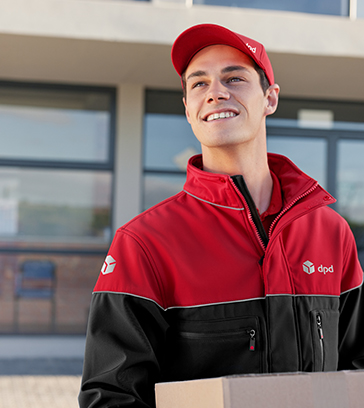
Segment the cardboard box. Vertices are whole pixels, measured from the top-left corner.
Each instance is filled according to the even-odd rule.
[[[162,383],[156,384],[156,398],[157,408],[302,408],[364,408],[364,370],[348,371],[317,373],[292,373],[233,376],[181,382]]]

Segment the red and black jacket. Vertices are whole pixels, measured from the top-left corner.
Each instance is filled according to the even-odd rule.
[[[269,154],[269,168],[279,179],[284,205],[265,238],[248,197],[230,176],[203,172],[201,155],[191,158],[183,191],[141,214],[117,231],[93,294],[88,329],[83,377],[79,401],[81,407],[154,407],[154,383],[164,381],[176,381],[248,373],[319,371],[364,368],[364,304],[362,292],[363,273],[358,260],[355,242],[346,221],[328,206],[334,199],[314,181],[283,156]]]

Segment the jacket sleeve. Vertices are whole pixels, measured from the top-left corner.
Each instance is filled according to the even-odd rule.
[[[346,239],[347,247],[345,267],[342,282],[342,293],[340,297],[339,345],[339,357],[338,370],[364,369],[364,303],[363,280],[363,272],[358,259],[357,251],[355,241],[350,230],[349,236]]]
[[[152,301],[128,295],[115,293],[94,293],[92,298],[86,345],[83,375],[79,399],[80,408],[143,407],[155,407],[154,385],[158,381],[165,335],[167,327],[163,317],[163,310]]]
[[[79,399],[80,408],[144,407],[154,407],[154,384],[158,381],[167,327],[164,316],[162,287],[157,269],[149,249],[139,237],[123,228],[116,233],[96,284],[91,303],[87,332],[83,375]]]
[[[339,339],[339,363],[338,370],[364,369],[364,299],[363,286],[361,286],[340,296],[340,312]]]

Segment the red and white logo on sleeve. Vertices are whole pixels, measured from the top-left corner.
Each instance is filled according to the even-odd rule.
[[[101,273],[104,275],[111,273],[112,273],[116,265],[116,260],[110,255],[108,255],[105,260],[103,266],[101,270]]]

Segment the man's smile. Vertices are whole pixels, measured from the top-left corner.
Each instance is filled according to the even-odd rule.
[[[219,112],[213,113],[208,115],[204,120],[208,122],[220,119],[223,119],[237,116],[237,113],[232,111],[225,111],[223,112]]]

